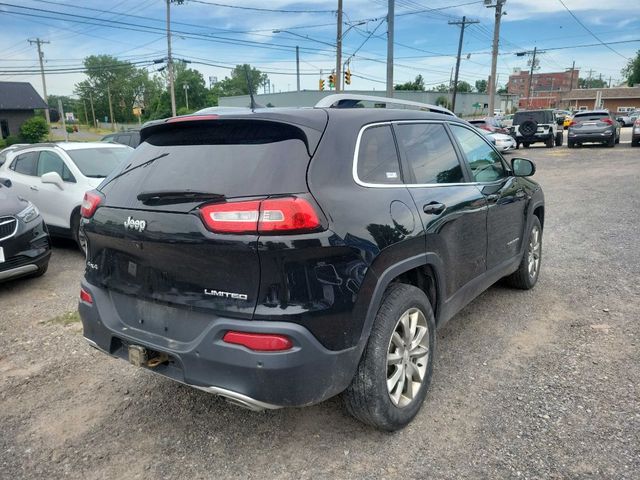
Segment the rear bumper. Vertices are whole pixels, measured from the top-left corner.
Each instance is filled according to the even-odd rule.
[[[574,142],[582,143],[597,142],[607,142],[614,134],[614,130],[607,130],[607,131],[587,133],[576,133],[569,130],[568,139]]]
[[[355,371],[359,350],[355,348],[339,351],[326,350],[304,326],[288,322],[238,320],[211,315],[203,322],[198,319],[199,331],[187,337],[181,332],[178,340],[142,328],[134,328],[130,318],[125,322],[116,310],[109,291],[83,282],[82,287],[93,297],[93,304],[80,302],[79,309],[85,337],[91,345],[115,357],[128,360],[128,345],[138,345],[169,356],[169,361],[149,370],[177,381],[226,398],[245,407],[256,409],[311,405],[336,395],[347,387]],[[244,347],[223,342],[222,338],[228,330],[249,332],[285,334],[293,340],[293,348],[284,352],[255,352]],[[175,309],[177,316],[181,310]]]
[[[545,133],[536,133],[535,135],[526,137],[521,135],[522,134],[518,134],[513,138],[519,143],[527,143],[546,142],[550,138],[554,138],[553,132],[549,132]]]

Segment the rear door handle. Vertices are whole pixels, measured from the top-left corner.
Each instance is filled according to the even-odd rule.
[[[446,209],[446,205],[445,204],[434,201],[424,205],[423,208],[424,213],[429,214],[436,214],[436,215],[440,214]]]
[[[34,191],[38,191],[38,188],[36,186],[32,185],[31,184],[30,189]]]

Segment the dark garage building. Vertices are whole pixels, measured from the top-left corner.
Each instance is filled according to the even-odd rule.
[[[30,83],[24,82],[0,82],[0,137],[4,139],[10,135],[18,135],[21,127],[23,123],[34,115],[34,110],[47,108],[47,105]]]

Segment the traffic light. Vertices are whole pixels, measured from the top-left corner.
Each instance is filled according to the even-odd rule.
[[[336,74],[332,73],[329,76],[329,88],[332,89],[335,87],[335,75]]]
[[[346,85],[350,85],[351,83],[351,73],[349,69],[347,69],[344,74],[345,83]]]
[[[320,79],[319,82],[319,89],[320,91],[324,91],[325,89],[325,81],[324,79]]]

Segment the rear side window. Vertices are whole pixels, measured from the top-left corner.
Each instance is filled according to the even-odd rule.
[[[27,175],[36,176],[37,172],[37,166],[38,152],[28,152],[17,156],[13,162],[10,168],[18,173]]]
[[[41,151],[39,157],[37,172],[37,176],[41,177],[44,173],[55,172],[59,174],[63,181],[70,182],[75,182],[75,179],[60,156],[55,153],[48,151]]]
[[[402,180],[397,151],[390,125],[384,125],[382,126],[372,127],[365,129],[361,136],[358,154],[357,165],[358,178],[365,183],[384,184],[401,184]]]
[[[400,147],[404,152],[418,184],[455,183],[463,183],[464,179],[461,166],[451,141],[443,125],[423,123],[424,124],[402,124],[395,127]]]
[[[298,128],[288,124],[264,121],[238,120],[220,120],[211,122],[196,122],[163,126],[149,136],[132,154],[129,160],[108,178],[101,188],[112,205],[151,208],[140,203],[136,198],[139,193],[174,191],[193,191],[220,195],[227,198],[297,193],[307,192],[306,172],[310,157],[307,151],[305,134]]]

